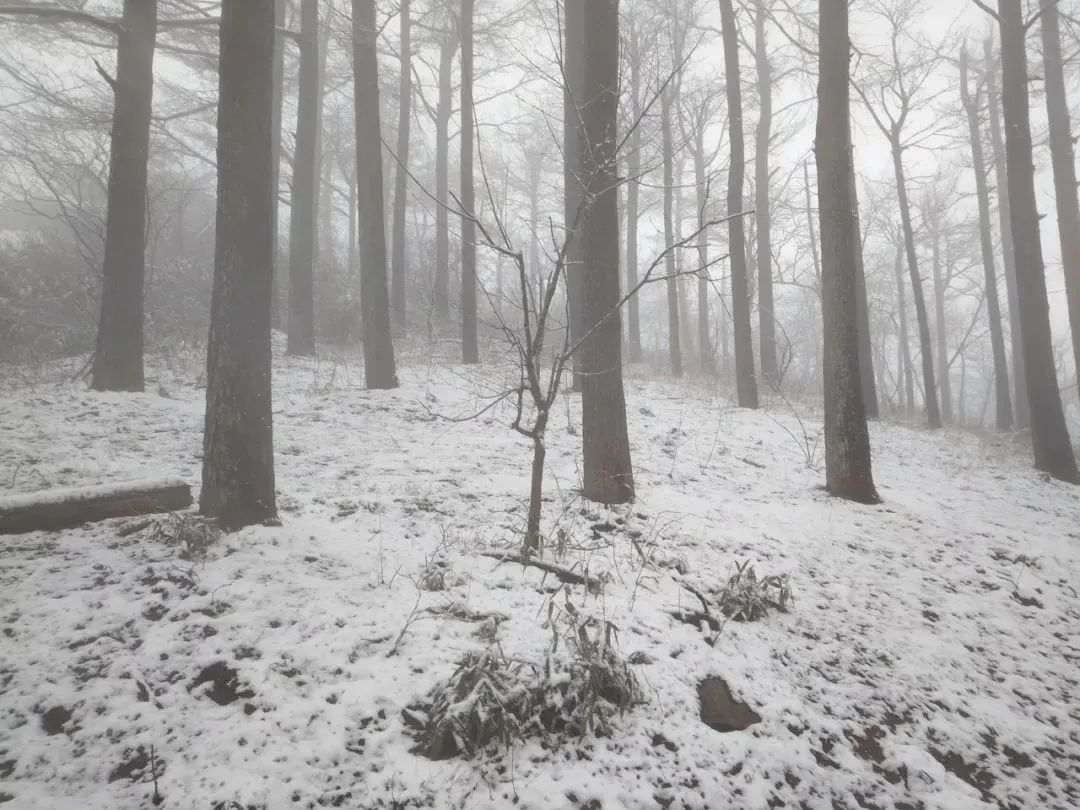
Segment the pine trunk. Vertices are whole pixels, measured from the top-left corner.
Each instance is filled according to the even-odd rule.
[[[144,300],[147,179],[157,12],[157,0],[125,0],[118,45],[110,151],[110,168],[107,192],[107,214],[100,316],[90,387],[104,391],[142,391],[144,387]]]
[[[276,518],[271,397],[271,313],[273,253],[272,158],[274,8],[270,3],[253,7],[245,0],[224,0],[221,6],[217,162],[218,174],[215,263],[208,348],[206,410],[200,511],[229,531]]]

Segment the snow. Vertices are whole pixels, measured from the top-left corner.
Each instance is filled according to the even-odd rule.
[[[121,481],[91,486],[77,487],[66,487],[31,491],[14,495],[0,495],[0,512],[44,504],[51,504],[117,497],[149,490],[186,486],[186,481],[174,476]]]
[[[479,410],[512,370],[445,365],[416,353],[405,360],[395,392],[364,391],[359,366],[349,355],[318,361],[276,360],[274,420],[281,527],[254,527],[220,539],[204,563],[192,563],[149,530],[120,536],[129,519],[0,539],[0,794],[14,809],[152,807],[151,746],[164,807],[380,807],[551,808],[964,807],[1071,808],[1080,805],[1080,595],[1080,501],[1076,490],[1032,471],[1023,447],[1006,439],[880,423],[871,426],[881,507],[852,505],[825,496],[820,468],[807,468],[799,422],[781,400],[759,413],[737,410],[723,388],[630,372],[628,402],[638,501],[630,507],[606,510],[578,499],[580,456],[576,394],[563,398],[549,436],[545,530],[569,537],[560,564],[608,577],[599,596],[571,588],[577,606],[616,624],[622,654],[648,653],[634,669],[648,700],[615,722],[615,733],[552,751],[535,741],[490,760],[432,762],[412,754],[400,711],[450,674],[464,653],[484,649],[477,622],[455,618],[450,606],[501,616],[497,638],[507,656],[539,661],[551,637],[543,622],[559,583],[537,571],[479,556],[518,543],[528,486],[529,444],[505,427],[510,411],[498,407],[475,421],[448,420]],[[155,364],[147,395],[103,394],[48,380],[0,389],[0,478],[11,493],[173,473],[198,487],[204,398],[197,356]],[[760,574],[790,573],[795,605],[758,623],[727,623],[718,639],[671,616],[699,603],[681,584],[717,587],[746,558]],[[718,733],[698,719],[697,683],[716,674],[764,719],[742,732]],[[795,404],[813,442],[821,415]],[[445,590],[420,588],[432,566],[440,566]]]

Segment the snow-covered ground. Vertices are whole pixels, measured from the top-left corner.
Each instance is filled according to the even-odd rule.
[[[700,382],[675,383],[632,372],[627,394],[638,498],[632,507],[606,510],[576,498],[581,436],[570,432],[580,403],[568,396],[551,430],[545,523],[552,537],[565,530],[561,564],[608,577],[599,596],[571,589],[578,608],[612,621],[647,699],[616,721],[613,734],[554,751],[534,741],[488,761],[432,761],[414,754],[400,711],[449,675],[464,654],[487,646],[479,627],[493,628],[506,655],[538,661],[551,638],[545,622],[557,581],[478,554],[518,543],[528,482],[529,445],[506,428],[507,409],[459,422],[499,389],[499,372],[426,363],[417,356],[404,366],[398,391],[367,392],[354,359],[277,362],[275,436],[281,527],[255,527],[219,540],[204,563],[189,562],[150,529],[126,533],[134,520],[116,520],[66,532],[0,537],[0,801],[16,809],[154,807],[153,769],[164,808],[421,807],[508,808],[966,808],[1074,808],[1080,805],[1080,506],[1077,490],[1031,471],[1024,451],[1008,441],[880,423],[871,427],[881,507],[850,505],[823,494],[821,468],[808,468],[799,423],[783,401],[755,414],[734,409],[725,394]],[[157,363],[146,395],[99,394],[62,382],[8,383],[0,393],[0,494],[173,474],[199,485],[203,402],[197,361]],[[750,559],[759,573],[790,573],[795,607],[754,623],[727,623],[718,638],[671,615],[699,605],[683,584],[703,590],[723,584],[735,563]],[[721,676],[763,719],[743,732],[719,733],[700,721],[696,685],[707,676]],[[821,421],[799,407],[812,443]],[[435,565],[444,588],[429,589]]]

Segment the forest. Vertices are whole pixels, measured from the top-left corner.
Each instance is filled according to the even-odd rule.
[[[625,810],[1075,808],[1080,798],[1080,220],[1074,126],[1080,131],[1080,0],[30,0],[0,4],[0,810],[389,808]]]

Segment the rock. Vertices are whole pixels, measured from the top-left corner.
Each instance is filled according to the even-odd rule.
[[[737,700],[724,680],[718,677],[710,677],[702,680],[698,685],[698,692],[701,720],[707,725],[715,730],[722,732],[738,731],[760,722],[762,718],[744,702]]]

